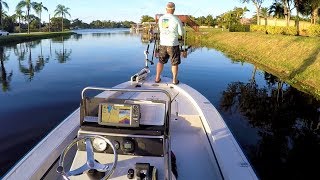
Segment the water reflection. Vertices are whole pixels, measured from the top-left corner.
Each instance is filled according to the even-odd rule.
[[[110,37],[116,34],[122,34],[124,36],[131,36],[130,32],[128,31],[124,31],[120,33],[119,32],[115,32],[101,33],[92,33],[92,36],[95,37]]]
[[[26,49],[25,43],[21,43],[13,47],[14,51],[14,53],[16,56],[18,60],[18,61],[22,61],[25,60],[27,48]]]
[[[49,58],[46,59],[46,61],[44,60],[42,52],[42,46],[41,41],[32,41],[34,42],[29,42],[25,43],[26,48],[26,52],[24,49],[17,50],[16,52],[20,52],[20,54],[18,54],[22,56],[18,56],[19,65],[19,69],[23,74],[27,76],[28,81],[32,81],[32,80],[34,77],[35,73],[39,73],[44,67],[47,62],[48,64]],[[40,53],[37,57],[38,57],[36,61],[34,62],[32,58],[32,51],[39,43],[41,48]],[[27,54],[27,62],[23,62],[25,61],[25,54]]]
[[[57,43],[61,44],[62,49],[54,48],[54,55],[56,60],[60,63],[64,63],[71,60],[72,49],[65,48],[65,41],[72,37],[76,40],[81,39],[82,35],[73,35],[75,36],[58,37],[46,41],[49,43],[49,52],[43,49],[43,40],[36,40],[31,42],[27,42],[14,45],[7,46],[6,48],[9,50],[13,50],[13,53],[17,60],[18,70],[23,74],[24,74],[29,82],[33,80],[35,75],[36,74],[41,72],[52,57],[52,43]],[[13,71],[8,73],[5,68],[5,61],[9,61],[9,57],[10,51],[6,53],[4,47],[0,47],[1,63],[1,81],[3,93],[9,90],[9,84],[12,79]],[[35,49],[37,52],[37,54],[34,53]]]
[[[65,46],[65,42],[64,37],[61,37],[62,47],[63,48],[59,50],[55,50],[56,61],[57,59],[59,63],[65,63],[70,60],[71,60],[70,58],[72,51],[71,49],[66,49]]]
[[[256,170],[263,179],[277,179],[281,178],[292,179],[307,179],[312,177],[316,177],[317,172],[316,167],[312,165],[315,159],[320,160],[320,130],[320,113],[319,111],[320,103],[311,96],[301,92],[290,86],[285,86],[283,82],[271,74],[265,73],[264,76],[268,86],[264,87],[259,87],[254,78],[254,74],[248,83],[240,82],[233,82],[229,84],[227,89],[223,91],[220,104],[221,110],[229,114],[240,114],[245,117],[251,126],[258,129],[258,135],[260,139],[256,147],[251,147],[248,154]],[[252,74],[257,72],[255,67]],[[303,168],[304,173],[301,173],[301,168]]]
[[[51,41],[53,43],[59,43],[60,44],[64,42],[65,41],[67,41],[71,39],[71,38],[74,39],[72,38],[76,36],[70,35],[66,35],[68,36],[64,36],[56,37],[52,38]]]
[[[0,46],[0,59],[1,67],[0,72],[1,70],[0,74],[1,78],[0,77],[0,82],[2,85],[2,90],[5,92],[9,90],[10,90],[10,83],[12,79],[13,71],[12,71],[8,73],[7,72],[4,65],[4,62],[8,60],[9,59],[9,55],[6,55],[4,47]]]

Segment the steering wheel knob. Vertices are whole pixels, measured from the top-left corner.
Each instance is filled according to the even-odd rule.
[[[59,174],[63,174],[63,172],[64,168],[62,166],[58,166],[56,170]]]
[[[94,162],[90,161],[87,161],[87,164],[89,168],[94,168]]]

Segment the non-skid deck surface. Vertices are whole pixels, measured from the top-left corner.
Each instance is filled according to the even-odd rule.
[[[219,179],[217,168],[211,160],[212,159],[206,148],[208,141],[204,133],[202,128],[201,119],[197,116],[189,116],[180,116],[175,120],[171,120],[171,146],[172,150],[176,157],[177,161],[178,179],[199,179],[203,180],[210,179]]]

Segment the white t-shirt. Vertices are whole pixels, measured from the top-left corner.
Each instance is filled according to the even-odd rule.
[[[178,39],[179,35],[182,36],[183,34],[183,27],[181,22],[179,18],[171,14],[165,14],[159,18],[159,22],[160,38],[160,45],[165,46],[175,46],[179,45]]]

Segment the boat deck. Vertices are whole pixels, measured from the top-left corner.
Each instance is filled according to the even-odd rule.
[[[161,83],[154,84],[154,76],[139,84],[140,88],[128,81],[117,86],[114,88],[127,88],[132,89],[136,88],[147,89],[163,89],[169,92],[172,98],[170,130],[171,132],[171,149],[176,157],[178,176],[179,179],[257,179],[253,170],[227,126],[214,106],[202,95],[191,87],[180,82],[180,85],[173,85],[171,79],[163,77]],[[79,127],[73,124],[79,123],[79,110],[77,110],[64,121],[52,132],[45,138],[22,160],[18,164],[4,179],[39,179],[46,175],[43,179],[62,179],[55,171],[55,167],[48,173],[46,170],[50,168],[43,165],[53,164],[57,159],[59,154],[67,144],[65,140],[75,137],[74,130]],[[129,92],[125,93],[103,92],[97,96],[106,97],[113,97],[129,99],[154,100],[162,100],[166,98],[165,94],[155,93],[145,93]],[[122,177],[127,180],[126,175],[127,171],[122,171],[120,167],[132,166],[141,157],[124,155],[119,155],[119,171],[114,173],[112,178],[117,178]],[[78,152],[76,156],[78,162],[86,160],[85,153]],[[63,133],[68,137],[55,140],[51,139],[56,136],[63,137],[62,130],[71,129],[72,131]],[[155,158],[149,161],[161,167],[162,160]],[[77,163],[73,163],[72,168],[79,167]],[[31,165],[31,167],[29,162],[40,162]],[[36,155],[42,152],[42,158]],[[165,177],[160,172],[159,177]],[[106,160],[109,158],[102,158]],[[160,168],[158,172],[162,171]]]
[[[169,92],[172,98],[170,127],[171,139],[171,149],[176,158],[177,170],[179,179],[221,179],[219,169],[216,163],[211,149],[207,149],[206,147],[211,147],[207,137],[201,120],[199,114],[191,102],[184,95],[179,93],[170,82],[170,78],[163,78],[161,83],[154,84],[151,77],[149,80],[141,84],[138,88],[145,89],[151,89],[160,88]],[[111,179],[127,179],[127,172],[130,168],[134,169],[135,162],[148,162],[152,165],[156,166],[159,174],[159,179],[164,179],[164,163],[163,158],[153,157],[146,157],[122,155],[118,155],[118,165]],[[167,100],[167,97],[163,94],[160,93],[130,92],[121,93],[105,92],[99,95],[99,97],[105,97],[110,96],[113,98],[131,100]],[[153,124],[163,123],[163,119],[155,118],[154,114],[161,114],[159,112],[160,108],[153,108],[153,111],[148,111],[142,112],[140,123],[149,124],[147,120],[152,121]],[[76,169],[85,163],[86,159],[86,153],[77,151],[76,158],[71,168],[72,169]],[[113,155],[98,153],[95,158],[102,163],[111,163],[113,160]],[[81,176],[74,177],[74,179],[88,179],[87,175],[83,175]],[[148,105],[141,109],[148,108]],[[152,118],[145,118],[146,116]],[[164,110],[162,116],[164,115]]]

